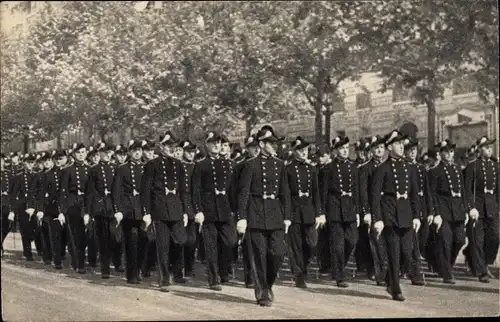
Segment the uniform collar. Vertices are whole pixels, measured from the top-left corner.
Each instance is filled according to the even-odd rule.
[[[336,160],[341,163],[345,163],[348,162],[349,159],[347,158],[342,158],[338,156],[336,156]]]

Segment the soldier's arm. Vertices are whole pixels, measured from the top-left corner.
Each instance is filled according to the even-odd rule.
[[[362,206],[361,208],[360,199],[360,190],[361,188],[359,184],[359,170],[355,165],[353,168],[353,175],[352,173],[353,179],[353,193],[355,208],[356,208],[355,213],[359,215],[361,214]]]
[[[37,190],[35,199],[36,201],[36,207],[37,211],[44,211],[45,197],[46,192],[48,192],[48,187],[47,183],[48,179],[48,173],[42,173],[40,176],[39,180],[37,180],[37,186],[36,190]]]
[[[201,212],[202,212],[201,201],[201,189],[202,189],[201,185],[203,169],[202,170],[203,165],[203,161],[195,164],[192,176],[192,188],[191,186],[193,205],[195,214]]]
[[[185,177],[187,173],[188,172],[184,171],[184,167],[181,161],[176,161],[176,166],[178,170],[179,176],[179,181],[178,186],[179,184],[179,196],[181,200],[182,213],[187,215],[189,210],[186,202],[187,196]]]
[[[323,212],[321,206],[321,200],[319,187],[318,178],[318,174],[317,170],[314,166],[313,168],[312,175],[312,192],[313,204],[315,208],[316,213],[315,216],[317,217],[321,216]]]
[[[371,214],[368,192],[368,181],[369,173],[368,168],[367,166],[363,166],[358,168],[359,174],[359,196],[360,200],[359,200],[361,211],[364,214]]]
[[[381,199],[383,186],[383,182],[385,179],[385,166],[382,165],[374,169],[372,184],[371,196],[370,201],[371,199],[372,222],[375,222],[383,220],[381,209]]]
[[[437,192],[437,186],[438,182],[436,170],[435,169],[431,169],[428,173],[430,192],[431,198],[435,216],[440,215],[439,210],[439,208],[437,202],[437,196],[436,198]]]
[[[141,182],[140,197],[142,208],[145,209],[146,214],[151,214],[151,209],[152,211],[151,204],[152,196],[153,182],[155,175],[155,162],[150,162],[146,163],[144,170],[143,176]]]
[[[471,209],[475,208],[474,193],[474,189],[476,172],[475,170],[476,166],[476,162],[470,162],[466,167],[465,171],[464,172],[464,182],[463,187],[467,205],[466,209]]]
[[[465,188],[465,182],[464,177],[461,171],[459,172],[458,173],[458,178],[460,185],[461,189],[460,194],[461,192],[461,199],[463,206],[464,210],[465,208],[467,212],[471,212],[469,211],[473,208],[470,208],[470,204],[468,200],[467,195]]]
[[[14,203],[17,201],[19,195],[19,191],[18,176],[14,175],[11,179],[9,185],[9,192],[8,192],[10,199],[10,204],[9,202],[12,211],[16,211],[17,209],[18,203]]]
[[[124,166],[123,166],[116,168],[116,173],[113,180],[111,191],[113,206],[115,213],[119,212],[123,212],[123,209],[121,209],[122,202],[121,201],[123,197],[123,189],[122,185],[124,172]]]
[[[291,220],[291,197],[290,190],[288,182],[288,176],[284,163],[282,163],[280,177],[281,175],[280,200],[280,201],[282,205],[284,213],[284,220]]]
[[[239,182],[238,205],[237,215],[236,216],[238,220],[247,219],[247,206],[249,198],[252,177],[253,175],[253,162],[249,160],[243,167]]]
[[[416,166],[412,166],[410,167],[409,176],[409,193],[411,209],[412,209],[413,219],[420,219],[420,214],[421,214],[419,201],[418,190],[419,192],[418,178],[418,174]]]
[[[424,196],[427,208],[427,216],[434,216],[435,214],[435,210],[432,197],[431,190],[429,183],[429,177],[427,172],[424,172]]]
[[[62,170],[60,181],[59,199],[59,203],[61,211],[61,213],[66,214],[68,209],[68,199],[69,193],[68,189],[69,189],[70,176],[71,172],[70,168],[67,168]]]
[[[321,172],[319,180],[319,185],[321,200],[321,206],[322,211],[326,212],[328,200],[329,186],[330,176],[329,172],[330,167],[329,165],[325,165]]]
[[[86,186],[82,188],[84,188],[84,214],[88,214],[91,216],[93,215],[89,213],[91,202],[96,199],[94,199],[95,194],[96,196],[96,191],[95,186],[97,183],[96,167],[94,167],[89,169],[88,173],[88,177],[86,182]]]

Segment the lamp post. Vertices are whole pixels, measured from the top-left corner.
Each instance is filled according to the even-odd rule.
[[[29,151],[29,146],[30,140],[29,136],[30,132],[30,128],[29,126],[25,126],[24,128],[23,126],[23,150],[24,154],[28,153]]]

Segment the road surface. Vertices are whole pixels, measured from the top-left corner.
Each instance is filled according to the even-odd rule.
[[[403,302],[392,301],[383,287],[378,287],[362,276],[352,279],[349,289],[340,289],[326,278],[317,278],[314,273],[307,290],[294,288],[286,268],[282,270],[279,283],[274,288],[275,302],[271,308],[260,307],[255,304],[253,290],[245,289],[241,280],[241,272],[237,271],[237,279],[224,287],[222,292],[211,291],[207,288],[202,265],[198,263],[196,279],[191,284],[174,286],[171,293],[158,292],[156,275],[137,286],[126,284],[123,274],[113,274],[110,280],[101,280],[99,271],[78,275],[68,268],[58,271],[45,267],[40,261],[28,263],[21,258],[19,235],[17,238],[17,248],[13,249],[12,238],[10,235],[4,243],[6,254],[1,263],[2,315],[4,321],[95,321],[178,320],[291,319],[375,318],[418,317],[474,317],[499,315],[499,282],[496,278],[489,284],[479,283],[476,278],[467,275],[462,263],[458,263],[456,273],[457,285],[443,285],[440,279],[428,274],[426,286],[412,286],[408,280],[404,280],[402,288],[407,301]]]

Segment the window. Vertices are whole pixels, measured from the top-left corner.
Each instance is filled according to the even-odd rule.
[[[357,94],[356,95],[356,109],[360,109],[371,108],[371,98],[369,93],[359,93]]]
[[[393,103],[410,100],[410,90],[406,88],[405,89],[401,83],[397,83],[392,92],[392,101]]]
[[[453,95],[457,95],[470,93],[478,91],[477,90],[477,82],[470,75],[466,75],[466,76],[460,78],[453,81],[453,85],[452,92],[453,90]]]
[[[342,136],[340,137],[344,136],[345,138],[346,134],[345,130],[338,130],[337,132],[336,130],[337,136]]]

